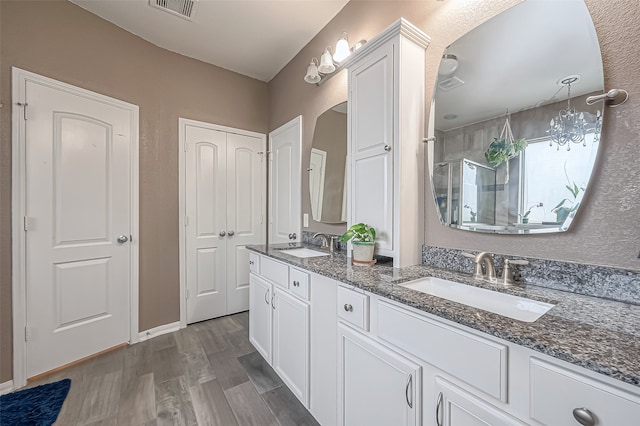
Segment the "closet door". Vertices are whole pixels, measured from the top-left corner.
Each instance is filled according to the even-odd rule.
[[[264,146],[261,138],[229,133],[227,133],[227,160],[226,164],[227,198],[226,202],[227,210],[226,232],[227,256],[227,310],[226,314],[231,314],[249,309],[249,252],[245,246],[263,243],[264,233],[263,229],[264,181],[264,172],[263,155],[258,153],[264,151]]]
[[[187,310],[187,322],[192,323],[227,314],[227,286],[226,282],[227,256],[226,244],[227,238],[227,183],[226,174],[227,152],[227,133],[197,126],[187,125],[185,131],[186,154],[185,197],[186,216],[189,224],[185,227]]]

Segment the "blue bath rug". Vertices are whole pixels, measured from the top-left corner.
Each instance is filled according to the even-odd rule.
[[[11,426],[15,425],[26,426],[50,426],[55,422],[62,407],[64,401],[69,391],[71,383],[71,379],[65,379],[60,381],[10,393],[0,396],[0,425],[5,426]]]

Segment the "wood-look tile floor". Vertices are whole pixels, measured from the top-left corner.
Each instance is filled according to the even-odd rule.
[[[319,425],[248,341],[248,311],[238,314],[193,324],[182,330],[118,349],[29,383],[29,387],[52,382],[69,377],[72,381],[69,394],[63,406],[56,425],[157,425],[219,425],[224,426]]]

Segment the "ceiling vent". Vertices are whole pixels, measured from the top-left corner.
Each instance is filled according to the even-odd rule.
[[[446,91],[462,86],[465,82],[455,76],[448,79],[444,80],[439,83],[438,82],[438,86],[441,90]]]
[[[164,11],[188,20],[191,20],[194,11],[194,7],[196,0],[149,0],[150,7],[151,6]]]

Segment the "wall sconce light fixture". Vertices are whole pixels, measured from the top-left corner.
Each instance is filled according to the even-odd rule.
[[[350,49],[349,45],[347,33],[343,32],[335,47],[332,55],[332,50],[330,46],[327,46],[321,56],[320,62],[314,57],[307,68],[307,72],[304,78],[305,82],[319,85],[333,75],[337,71],[342,69],[341,63],[353,52],[365,44],[367,40],[362,40],[357,43]]]

